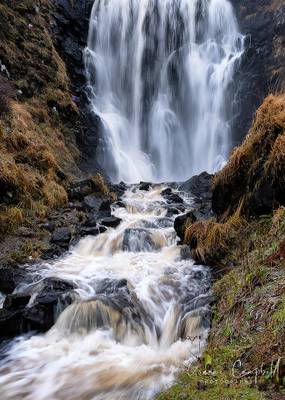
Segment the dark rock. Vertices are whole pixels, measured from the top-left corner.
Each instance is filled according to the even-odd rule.
[[[102,202],[99,208],[99,217],[110,217],[111,215],[111,201],[109,200],[102,200]]]
[[[0,338],[10,338],[20,334],[23,332],[23,323],[22,312],[20,311],[14,311],[2,309],[0,309]]]
[[[284,37],[285,25],[284,17],[285,13],[285,6],[282,1],[272,2],[272,0],[236,0],[231,2],[235,9],[239,25],[242,32],[246,37],[245,44],[245,51],[241,61],[237,66],[234,81],[233,90],[235,94],[235,101],[229,106],[233,108],[233,121],[231,121],[233,128],[233,132],[234,146],[239,145],[249,129],[256,110],[260,105],[272,87],[279,87],[284,80],[285,76],[285,53],[282,49],[282,42]]]
[[[78,231],[78,236],[81,237],[87,236],[90,235],[95,236],[102,232],[100,232],[100,228],[99,226],[96,226],[92,227],[80,227]]]
[[[94,212],[98,212],[102,204],[102,199],[94,195],[89,195],[84,197],[83,204],[86,209],[91,210]]]
[[[68,246],[70,242],[72,237],[72,233],[70,228],[68,227],[60,227],[62,228],[58,228],[53,232],[51,242],[57,244],[61,246]]]
[[[31,293],[19,293],[8,296],[4,303],[4,308],[0,310],[0,338],[7,338],[11,337],[34,330],[40,332],[44,332],[52,327],[58,314],[64,310],[67,306],[71,304],[74,298],[73,291],[75,287],[73,283],[56,278],[47,278],[33,286]],[[32,293],[37,293],[35,298],[30,306],[28,306]]]
[[[51,222],[49,222],[45,223],[39,224],[39,228],[47,230],[50,232],[54,231],[55,227],[55,224]]]
[[[20,308],[24,307],[29,303],[31,296],[26,294],[18,293],[14,294],[9,294],[5,299],[3,306],[4,309],[9,310],[17,310]]]
[[[166,197],[165,195],[166,199],[167,197],[167,202],[170,204],[183,204],[184,202],[182,198],[177,194],[175,193],[172,193]]]
[[[180,215],[177,217],[176,218],[174,222],[174,228],[178,236],[181,240],[182,242],[184,239],[185,225],[188,220],[191,223],[193,223],[197,221],[195,214],[191,211],[186,214]]]
[[[87,218],[84,224],[87,227],[96,227],[97,223],[97,215],[93,213],[89,213],[91,214],[88,214]]]
[[[101,225],[99,225],[99,233],[103,233],[107,231],[107,228],[105,226]]]
[[[149,191],[150,187],[151,189],[151,184],[148,182],[140,182],[139,189],[140,190],[145,191]]]
[[[35,299],[35,302],[41,304],[49,304],[51,303],[56,304],[58,300],[59,296],[60,296],[74,289],[75,287],[76,286],[72,283],[58,278],[45,278],[39,285],[39,290],[37,295]]]
[[[123,290],[129,291],[128,290],[128,281],[125,279],[116,280],[116,279],[105,278],[97,283],[95,288],[96,294],[96,295],[103,294],[108,295],[118,293],[118,291]]]
[[[171,188],[167,188],[165,189],[161,192],[161,196],[163,197],[166,197],[172,194],[172,190]]]
[[[122,208],[126,208],[126,206],[124,202],[122,201],[118,201],[114,203],[113,206],[115,207]]]
[[[127,185],[123,182],[118,183],[120,184],[110,184],[108,185],[111,191],[118,195],[118,199],[122,197],[124,193],[127,189]]]
[[[24,277],[25,275],[24,270],[20,269],[21,268],[16,268],[0,267],[0,291],[4,293],[5,294],[9,294],[13,292],[18,284]]]
[[[56,278],[47,278],[38,284],[38,293],[35,298],[31,307],[26,307],[23,312],[23,318],[25,322],[25,331],[34,330],[44,332],[52,327],[58,314],[63,311],[66,307],[72,303],[74,298],[73,291],[75,287],[73,283]]]
[[[182,245],[184,246],[181,246],[180,251],[180,255],[182,260],[186,260],[192,258],[191,251],[191,250],[190,246],[186,245]]]
[[[213,175],[208,174],[207,172],[204,172],[199,175],[194,176],[185,182],[180,185],[178,189],[181,191],[191,194],[199,198],[201,198],[207,200],[211,200],[211,188]]]
[[[170,218],[175,215],[177,215],[181,212],[176,208],[171,207],[167,209],[167,212],[166,217],[169,217]]]
[[[105,218],[100,221],[103,226],[115,228],[116,227],[120,224],[122,220],[120,218],[113,216]]]

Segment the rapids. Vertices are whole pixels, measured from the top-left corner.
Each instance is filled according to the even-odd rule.
[[[49,332],[39,335],[32,334],[16,338],[6,350],[5,356],[0,363],[0,380],[1,400],[122,400],[151,399],[158,392],[172,383],[178,370],[196,360],[204,348],[210,324],[210,273],[207,267],[194,265],[192,259],[184,259],[182,247],[177,245],[177,239],[173,226],[173,216],[166,216],[170,206],[160,193],[163,187],[157,185],[147,192],[142,191],[136,186],[129,187],[122,199],[126,207],[113,207],[113,214],[121,218],[122,222],[116,229],[110,228],[103,234],[83,238],[67,255],[56,261],[33,267],[39,280],[49,277],[56,277],[73,282],[77,288],[74,302],[60,313],[56,322]],[[22,285],[17,291],[26,289]],[[184,199],[190,205],[191,199]]]
[[[224,165],[232,145],[232,127],[234,115],[234,105],[237,101],[234,85],[235,73],[244,50],[244,39],[239,30],[231,3],[227,0],[95,0],[90,20],[88,45],[84,54],[91,107],[100,120],[100,137],[97,158],[112,181],[138,182],[142,180],[161,182],[182,181],[201,171],[215,172]]]

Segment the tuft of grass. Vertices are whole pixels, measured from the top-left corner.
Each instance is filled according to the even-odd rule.
[[[17,226],[18,226],[22,223],[24,219],[23,212],[21,208],[14,206],[16,207],[9,207],[0,213],[0,236],[4,235],[4,234],[13,232]]]
[[[97,193],[104,197],[108,197],[109,198],[113,201],[115,201],[117,197],[115,193],[111,192],[109,188],[105,182],[104,179],[101,174],[100,175],[99,173],[94,176],[90,178],[90,182],[92,190]]]
[[[55,208],[67,205],[68,199],[67,193],[65,190],[62,186],[53,181],[49,181],[51,182],[46,183],[43,188],[43,193],[46,205],[49,207],[54,208]]]
[[[192,224],[190,223],[185,226],[184,243],[189,245],[191,248],[191,252],[194,259],[199,262],[212,265],[220,262],[228,252],[231,245],[237,237],[241,229],[245,229],[247,225],[246,220],[241,215],[242,205],[223,223],[216,222],[214,219],[198,221]]]

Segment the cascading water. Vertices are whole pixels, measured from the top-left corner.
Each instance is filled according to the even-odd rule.
[[[101,136],[98,148],[98,156],[102,165],[113,181],[137,182],[141,180],[160,181],[175,181],[184,180],[196,173],[206,170],[212,172],[220,168],[227,158],[231,143],[231,134],[232,106],[234,99],[232,84],[235,67],[243,52],[243,38],[239,31],[232,7],[228,0],[95,0],[90,21],[88,44],[85,55],[87,77],[91,94],[91,102],[93,110],[101,119]]]
[[[127,207],[114,208],[114,214],[123,220],[116,229],[109,228],[105,233],[95,237],[89,236],[81,240],[70,254],[55,262],[36,266],[33,272],[33,281],[18,288],[18,292],[33,292],[30,308],[43,279],[50,277],[65,279],[76,286],[74,302],[62,312],[51,330],[44,335],[17,338],[10,346],[0,364],[0,378],[1,400],[147,400],[173,381],[176,372],[186,363],[190,363],[200,356],[205,344],[210,322],[210,273],[207,267],[194,265],[190,259],[183,259],[180,247],[176,245],[176,236],[173,226],[173,218],[166,215],[172,206],[159,194],[163,187],[155,187],[147,193],[131,187],[122,199]]]

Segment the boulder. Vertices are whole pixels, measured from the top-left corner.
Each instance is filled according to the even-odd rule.
[[[122,220],[120,218],[113,216],[109,217],[108,217],[101,220],[100,222],[103,226],[115,228],[116,227],[120,224]]]
[[[170,204],[183,204],[184,202],[182,198],[178,195],[179,194],[174,193],[169,194],[171,195],[165,196],[167,200],[167,203]]]
[[[67,227],[60,227],[55,230],[52,235],[51,242],[64,247],[68,246],[71,240],[72,236],[71,228]]]
[[[87,195],[89,196],[85,196],[83,201],[83,205],[86,209],[91,210],[94,212],[98,212],[102,204],[102,199],[94,195]]]
[[[24,277],[24,275],[25,275],[23,270],[19,268],[15,268],[9,267],[11,268],[5,267],[0,267],[0,291],[4,293],[5,294],[9,294],[13,292],[18,284]]]
[[[184,236],[186,224],[187,222],[192,223],[196,222],[197,220],[197,218],[192,210],[189,212],[185,214],[177,216],[174,222],[174,228],[178,236],[181,240],[182,241],[184,240]]]
[[[32,330],[40,332],[45,332],[52,327],[59,313],[63,311],[66,307],[72,303],[75,296],[73,291],[75,287],[73,283],[62,280],[58,278],[46,278],[25,292],[8,295],[4,302],[3,309],[0,309],[0,338],[10,338],[20,334],[26,333]],[[27,304],[30,302],[32,294],[35,295],[31,305]]]
[[[211,175],[206,172],[203,172],[199,175],[194,176],[185,182],[181,184],[178,188],[179,190],[187,193],[204,200],[211,200],[211,188],[213,175]]]
[[[4,309],[9,310],[18,310],[18,309],[26,306],[29,302],[31,298],[31,295],[27,294],[20,293],[16,293],[14,294],[10,294],[6,296],[3,306]]]
[[[139,190],[145,191],[149,191],[149,190],[151,187],[151,183],[147,182],[140,182],[139,186]]]

